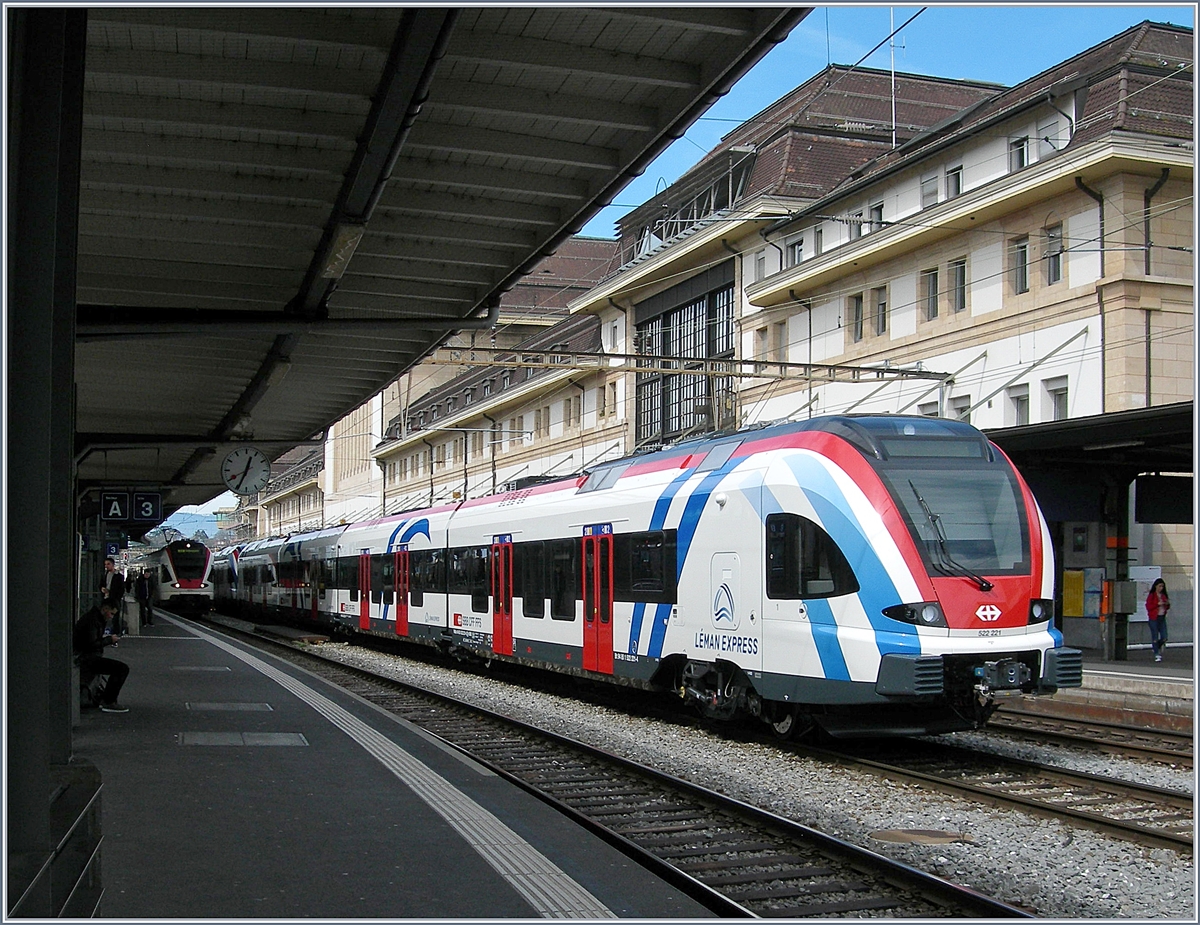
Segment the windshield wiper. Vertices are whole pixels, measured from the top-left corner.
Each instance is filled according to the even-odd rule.
[[[994,584],[955,560],[949,552],[946,539],[939,515],[934,514],[912,481],[908,481],[929,523],[933,529],[937,541],[940,560],[934,565],[946,574],[967,578],[975,582],[981,591],[988,592],[994,588]]]

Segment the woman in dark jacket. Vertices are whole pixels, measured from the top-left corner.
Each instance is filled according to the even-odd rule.
[[[1145,603],[1155,661],[1161,663],[1167,640],[1166,615],[1170,608],[1170,601],[1164,581],[1160,578],[1153,583]]]

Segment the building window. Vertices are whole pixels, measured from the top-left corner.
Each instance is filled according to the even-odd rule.
[[[1047,416],[1050,420],[1057,421],[1066,420],[1068,416],[1068,382],[1067,377],[1063,376],[1043,381],[1046,396]]]
[[[1029,423],[1029,401],[1027,384],[1009,387],[1007,394],[1009,406],[1006,424],[1010,426],[1021,426]]]
[[[483,456],[484,439],[484,435],[482,431],[474,431],[471,435],[471,440],[470,444],[471,448],[471,458],[477,458]]]
[[[1061,223],[1045,228],[1046,240],[1045,262],[1046,278],[1047,284],[1053,284],[1062,280],[1063,231]]]
[[[790,242],[787,249],[788,260],[789,266],[794,266],[800,264],[804,258],[803,254],[804,248],[804,238],[800,237]]]
[[[951,417],[966,423],[970,423],[970,417],[971,401],[969,396],[961,396],[950,399],[950,407]]]
[[[766,251],[765,248],[756,253],[754,260],[755,274],[754,278],[756,282],[765,278],[767,274],[766,265]]]
[[[884,206],[884,202],[878,202],[870,205],[868,213],[869,222],[867,231],[877,231],[882,229],[884,225],[883,214]]]
[[[849,232],[850,240],[855,240],[861,237],[863,232],[863,213],[861,210],[851,214],[849,224]]]
[[[887,287],[872,289],[872,311],[874,322],[874,334],[883,335],[888,331]]]
[[[523,421],[523,415],[509,419],[509,439],[508,443],[510,448],[518,445],[523,442],[524,419]]]
[[[1010,140],[1008,149],[1009,155],[1009,171],[1012,172],[1018,171],[1028,165],[1028,144],[1029,140],[1028,136],[1024,136]]]
[[[950,299],[952,310],[957,313],[965,310],[967,301],[967,262],[965,257],[950,261],[949,265]]]
[[[945,179],[946,199],[952,199],[962,194],[963,190],[962,180],[963,174],[963,169],[961,164],[947,169]]]
[[[771,348],[770,359],[774,362],[782,363],[787,361],[787,321],[775,323],[771,327]]]
[[[571,428],[576,427],[580,424],[581,412],[581,396],[573,396],[563,400],[563,416],[564,428]]]
[[[493,387],[494,379],[486,379],[483,384],[483,395],[486,397],[491,395],[493,391]]]
[[[769,334],[769,330],[766,326],[756,329],[755,336],[755,358],[762,360],[768,360],[770,351]]]
[[[860,342],[863,337],[863,296],[861,293],[849,297],[848,306],[849,325],[852,342]]]
[[[1029,292],[1028,256],[1029,240],[1027,236],[1015,239],[1011,243],[1011,257],[1012,277],[1014,292],[1019,293]]]
[[[935,174],[921,178],[920,185],[920,201],[922,209],[934,206],[938,203],[938,176]]]
[[[436,470],[445,468],[447,455],[446,452],[446,444],[440,442],[434,449],[434,462]]]
[[[655,445],[689,432],[696,433],[734,425],[737,411],[732,378],[725,376],[700,374],[709,360],[733,359],[737,341],[733,284],[727,284],[669,309],[637,326],[638,352],[648,356],[669,356],[676,372],[647,369],[636,374],[634,398],[636,442],[641,446]],[[609,399],[616,414],[616,382]]]
[[[938,302],[938,268],[932,268],[922,271],[920,277],[919,298],[924,310],[925,321],[931,321],[937,318],[939,309]]]
[[[816,227],[813,232],[814,252],[814,256],[817,256],[823,253],[823,229],[820,227]]]
[[[918,405],[918,412],[920,415],[932,417],[939,417],[939,406],[937,402],[932,402],[922,403]]]

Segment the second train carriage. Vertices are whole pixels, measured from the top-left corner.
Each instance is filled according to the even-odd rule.
[[[219,596],[242,605],[366,633],[393,635],[490,658],[504,658],[678,693],[715,718],[748,711],[782,730],[815,723],[834,734],[921,733],[971,728],[983,723],[1004,695],[1048,693],[1082,683],[1081,653],[1064,647],[1053,622],[1053,556],[1047,527],[1027,486],[1003,454],[970,425],[922,416],[835,416],[701,440],[598,467],[586,475],[516,491],[243,547],[222,557]]]

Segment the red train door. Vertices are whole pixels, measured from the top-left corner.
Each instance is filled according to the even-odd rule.
[[[611,532],[585,533],[582,539],[583,562],[582,579],[583,614],[584,618],[583,655],[583,669],[606,674],[613,674],[613,628],[612,624],[613,604],[613,537]]]
[[[492,600],[493,622],[492,648],[496,654],[513,655],[512,606],[512,542],[510,536],[499,537],[492,545],[490,552],[490,588]]]
[[[370,630],[370,605],[371,567],[369,550],[364,550],[360,552],[358,567],[360,614],[359,612],[359,628],[363,630]]]
[[[395,550],[394,575],[396,630],[396,636],[408,636],[409,588],[409,553],[406,547]]]

